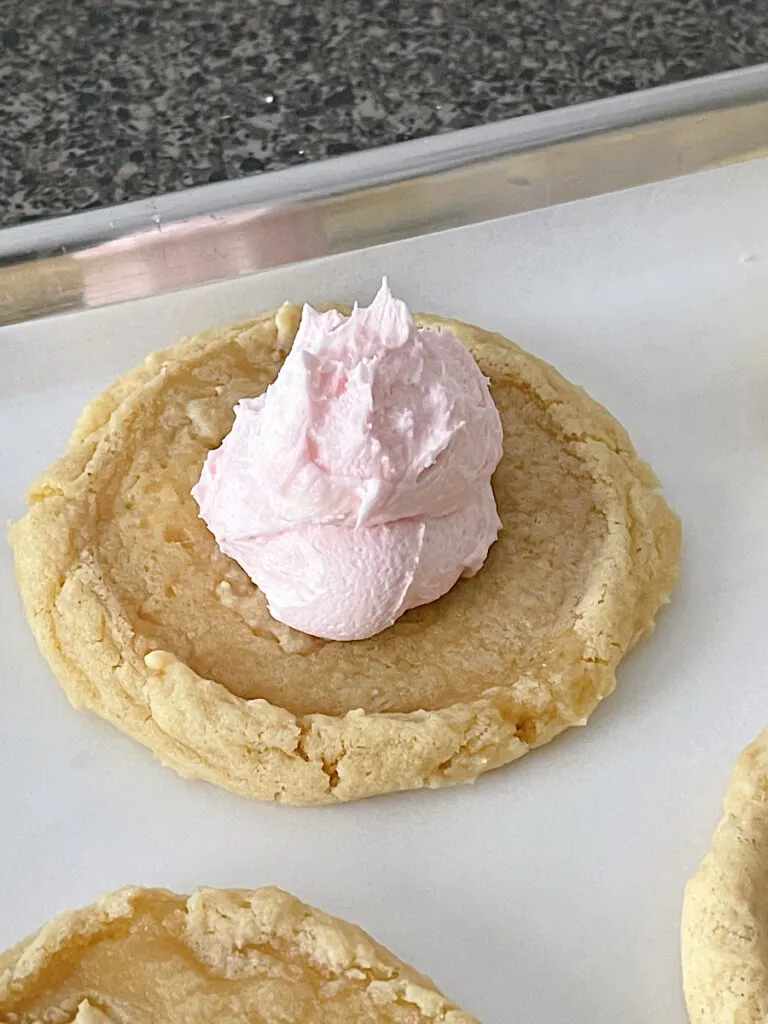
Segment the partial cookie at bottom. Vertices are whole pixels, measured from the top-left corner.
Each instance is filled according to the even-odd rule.
[[[710,851],[686,887],[682,920],[682,962],[685,996],[691,1021],[709,1024],[764,1024],[768,1019],[768,729],[743,752],[736,763],[726,793],[723,816],[714,835]]]
[[[34,935],[0,957],[0,1020],[5,1024],[249,1024],[340,1024],[480,1024],[444,997],[429,980],[406,965],[355,926],[306,905],[279,889],[235,890],[200,889],[188,898],[164,890],[133,887],[122,889],[81,910],[62,913]]]

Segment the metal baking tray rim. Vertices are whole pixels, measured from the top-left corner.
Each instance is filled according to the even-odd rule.
[[[768,154],[768,63],[748,68],[352,154],[230,182],[215,183],[156,197],[0,230],[0,325],[172,291],[310,259],[496,218],[673,177]]]

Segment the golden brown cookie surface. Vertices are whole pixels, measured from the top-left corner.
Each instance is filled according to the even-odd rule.
[[[768,729],[741,754],[734,768],[724,802],[724,814],[713,837],[711,849],[686,888],[682,924],[682,958],[685,995],[691,1021],[713,1024],[763,1024],[768,1018]]]
[[[164,890],[130,887],[118,891],[81,910],[63,913],[0,958],[0,1021],[17,1024],[253,1024],[339,1024],[350,1021],[372,1024],[479,1024],[440,994],[431,982],[392,955],[357,927],[308,906],[279,889],[237,890],[200,889],[187,899]]]
[[[636,457],[625,431],[604,409],[548,366],[497,335],[437,317],[417,316],[419,324],[454,329],[489,377],[504,429],[504,454],[493,483],[504,528],[482,571],[434,603],[406,613],[392,628],[368,640],[348,644],[316,640],[273,621],[262,596],[236,564],[219,552],[189,493],[206,455],[230,429],[235,401],[261,392],[276,375],[298,327],[299,307],[286,307],[247,323],[182,341],[123,378],[84,411],[65,456],[32,487],[29,514],[10,531],[25,607],[41,648],[74,705],[92,709],[151,747],[160,759],[187,776],[205,778],[245,795],[298,803],[334,802],[395,790],[469,781],[586,720],[598,701],[614,689],[616,664],[651,624],[673,586],[679,557],[679,522],[656,491],[654,474]]]

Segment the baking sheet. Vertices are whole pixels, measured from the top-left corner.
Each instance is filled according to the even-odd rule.
[[[664,482],[669,500],[685,520],[684,573],[673,602],[655,632],[621,667],[617,692],[594,713],[589,725],[466,788],[405,794],[323,809],[296,809],[250,803],[205,784],[184,782],[111,726],[70,708],[42,660],[23,619],[7,547],[0,547],[0,684],[3,690],[0,717],[0,949],[9,945],[65,906],[79,906],[128,881],[169,887],[282,885],[308,901],[355,921],[426,973],[485,1023],[585,1024],[614,1019],[630,1024],[685,1021],[679,982],[678,927],[682,888],[706,848],[736,753],[768,722],[766,605],[768,477],[768,160],[755,162],[141,301],[4,328],[0,333],[0,514],[5,521],[23,512],[23,488],[60,452],[81,405],[116,376],[177,336],[259,312],[284,300],[370,299],[383,272],[411,307],[456,316],[509,334],[583,385],[621,419]]]
[[[673,178],[768,155],[768,64],[754,66],[359,152],[232,181],[215,183],[49,220],[35,221],[0,230],[0,325],[144,297],[461,226]]]

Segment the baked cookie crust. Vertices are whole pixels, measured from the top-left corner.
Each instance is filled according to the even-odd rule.
[[[395,957],[356,926],[312,908],[279,889],[235,890],[200,889],[188,898],[165,890],[127,887],[84,909],[62,913],[32,936],[0,957],[0,1020],[10,1024],[242,1024],[246,1021],[267,1024],[337,1024],[348,1021],[376,1024],[479,1024],[438,992],[432,982]]]
[[[724,814],[713,837],[711,848],[685,890],[682,924],[682,963],[685,996],[691,1021],[713,1024],[763,1024],[768,1018],[768,729],[741,754],[731,776],[724,803]]]
[[[239,567],[218,550],[189,493],[206,455],[230,430],[236,401],[262,392],[275,377],[299,327],[300,307],[288,305],[257,319],[183,340],[124,376],[83,411],[65,454],[29,492],[29,513],[9,530],[25,609],[40,647],[74,706],[93,710],[151,748],[161,761],[189,778],[202,778],[246,796],[299,804],[333,803],[392,791],[469,782],[582,723],[615,685],[615,668],[668,599],[678,571],[680,524],[657,491],[658,479],[637,456],[623,427],[601,406],[549,366],[500,336],[457,321],[420,315],[417,324],[456,332],[489,378],[504,430],[504,454],[492,481],[504,528],[479,575],[460,582],[439,601],[407,612],[393,627],[368,640],[349,643],[319,641],[272,620],[262,596]]]

